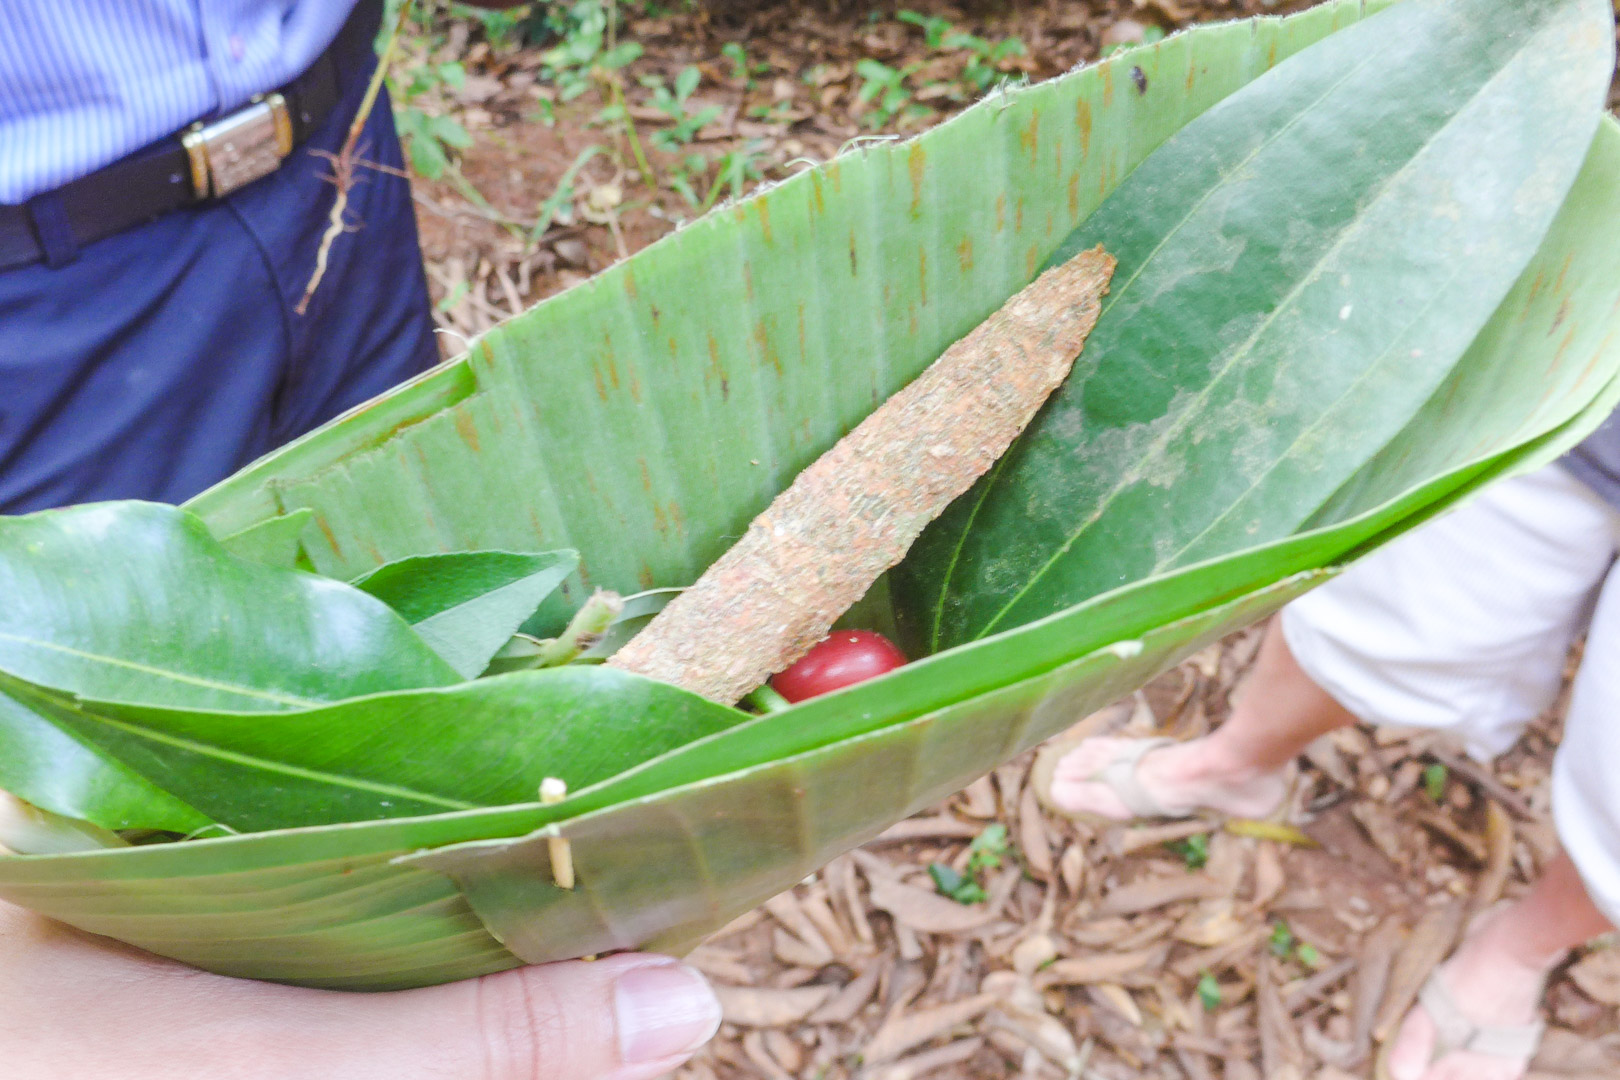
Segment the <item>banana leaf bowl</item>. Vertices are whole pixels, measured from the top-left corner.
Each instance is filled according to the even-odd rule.
[[[1215,139],[1235,160],[1165,159],[1165,177],[1141,175],[1157,148],[1304,48],[1345,36],[1350,86],[1385,3],[1337,0],[1295,16],[1200,27],[1035,86],[1002,92],[913,141],[861,147],[711,215],[473,341],[467,353],[255,463],[188,504],[215,537],[253,540],[260,558],[346,580],[400,557],[440,552],[577,548],[583,563],[558,595],[575,605],[596,586],[628,592],[690,583],[805,466],[1032,278],[1116,193],[1136,199],[1080,240],[1124,250],[1111,297],[1120,331],[1100,325],[1061,401],[986,483],[950,510],[861,611],[867,623],[897,627],[917,661],[885,677],[758,718],[649,682],[603,704],[598,722],[634,730],[633,709],[710,718],[704,735],[543,805],[538,800],[72,854],[0,857],[0,898],[210,971],[317,987],[375,990],[427,985],[534,963],[633,947],[680,951],[844,852],[1332,576],[1336,569],[1502,477],[1555,460],[1620,403],[1620,125],[1594,107],[1553,145],[1510,140],[1559,125],[1523,103],[1567,68],[1606,70],[1521,41],[1485,64],[1393,172],[1344,197],[1345,216],[1299,223],[1296,247],[1318,257],[1290,270],[1287,251],[1189,253],[1250,282],[1248,255],[1297,275],[1278,288],[1283,316],[1247,328],[1241,382],[1265,376],[1274,409],[1263,421],[1202,354],[1187,362],[1133,348],[1123,336],[1157,317],[1129,228],[1152,219],[1167,187],[1192,185],[1195,208],[1248,212],[1231,188],[1269,149]],[[1443,172],[1440,156],[1475,152],[1457,130],[1488,121],[1546,203],[1480,247],[1446,249],[1426,301],[1376,262],[1429,225],[1401,220],[1397,188]],[[1588,2],[1461,0],[1476,15],[1544,8],[1548,29],[1573,10],[1592,56],[1613,48]],[[1392,329],[1389,348],[1333,374],[1358,308]],[[1275,131],[1354,132],[1326,93],[1309,96]],[[1173,309],[1187,337],[1231,344],[1231,331],[1194,305]],[[1413,94],[1459,83],[1443,64],[1401,66]],[[558,887],[548,853],[555,836],[570,841],[577,887]],[[1033,556],[1008,554],[1007,537],[1061,530]],[[1279,192],[1301,187],[1273,167]],[[1503,100],[1523,115],[1503,124]]]

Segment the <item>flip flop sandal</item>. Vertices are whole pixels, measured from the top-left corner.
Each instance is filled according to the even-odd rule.
[[[1427,1012],[1436,1030],[1436,1041],[1425,1068],[1454,1052],[1465,1051],[1529,1064],[1538,1049],[1545,1031],[1545,1024],[1541,1021],[1524,1025],[1491,1025],[1475,1023],[1464,1015],[1452,992],[1436,969],[1420,990],[1417,1003]],[[1394,1080],[1389,1062],[1396,1039],[1394,1035],[1380,1047],[1375,1067],[1376,1080]]]
[[[1076,732],[1054,740],[1041,750],[1033,767],[1031,779],[1039,803],[1054,814],[1089,824],[1106,827],[1130,824],[1132,820],[1155,820],[1188,819],[1204,815],[1195,811],[1185,812],[1167,809],[1143,787],[1136,773],[1141,761],[1151,751],[1175,744],[1177,740],[1161,737],[1128,740],[1119,756],[1085,780],[1107,786],[1133,815],[1133,819],[1119,819],[1085,811],[1073,811],[1057,806],[1051,798],[1051,788],[1057,765],[1068,753],[1090,738],[1100,737],[1094,732]]]

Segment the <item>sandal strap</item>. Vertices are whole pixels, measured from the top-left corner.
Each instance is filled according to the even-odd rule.
[[[1545,1031],[1545,1023],[1539,1022],[1523,1025],[1492,1025],[1476,1023],[1464,1015],[1451,990],[1437,969],[1426,981],[1418,995],[1419,1003],[1428,1013],[1437,1031],[1436,1047],[1431,1061],[1460,1050],[1504,1059],[1529,1061],[1536,1053]]]
[[[1139,818],[1160,818],[1185,816],[1182,812],[1168,809],[1144,788],[1137,774],[1141,760],[1150,752],[1175,743],[1175,739],[1161,737],[1136,740],[1116,758],[1096,773],[1090,780],[1107,785],[1120,799],[1130,813]]]

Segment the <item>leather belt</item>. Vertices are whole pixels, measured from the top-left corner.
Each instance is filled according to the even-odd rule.
[[[369,67],[382,4],[375,0],[360,0],[329,48],[301,75],[279,90],[259,96],[245,107],[213,121],[200,121],[186,130],[152,144],[90,174],[17,205],[0,206],[0,272],[42,261],[55,267],[71,260],[81,247],[181,208],[219,198],[276,170],[290,153],[329,118],[350,78]]]

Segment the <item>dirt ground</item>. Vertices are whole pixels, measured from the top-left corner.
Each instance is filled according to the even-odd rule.
[[[1474,911],[1521,890],[1554,848],[1546,784],[1558,730],[1556,709],[1510,755],[1488,767],[1469,763],[1455,746],[1428,734],[1352,729],[1316,745],[1303,766],[1284,828],[1192,824],[1094,830],[1043,813],[1033,799],[1029,757],[1010,764],[734,923],[691,958],[720,986],[728,1018],[719,1038],[678,1075],[691,1079],[1030,1077],[1343,1080],[1371,1075],[1369,1050],[1392,1028]],[[460,60],[466,81],[414,97],[419,109],[455,117],[475,139],[440,181],[414,180],[426,259],[448,355],[491,324],[589,276],[697,215],[691,200],[668,181],[694,153],[706,159],[688,187],[702,197],[729,155],[747,164],[744,188],[827,159],[860,135],[912,133],[961,109],[964,56],[927,48],[923,27],[895,20],[891,5],[831,0],[825,4],[741,3],[634,19],[625,30],[646,52],[625,70],[628,110],[658,184],[644,180],[622,129],[601,119],[613,96],[604,82],[566,103],[540,75],[542,48],[490,44],[475,24],[441,18],[437,36],[413,35],[398,66]],[[953,7],[919,0],[908,7],[994,43],[1017,36],[1026,51],[999,61],[1002,72],[1040,80],[1096,57],[1103,47],[1200,21],[1309,6],[1252,0],[1037,0]],[[1620,949],[1596,947],[1560,970],[1547,999],[1550,1025],[1535,1077],[1620,1077]],[[1219,722],[1259,640],[1254,629],[1207,651],[1086,724],[1191,738]],[[703,75],[686,111],[719,110],[685,145],[660,151],[648,136],[671,123],[641,79],[674,81],[690,65]],[[906,109],[876,126],[858,97],[861,60],[917,69]],[[555,197],[571,166],[595,145],[564,197]],[[968,904],[941,895],[937,881],[967,889]],[[747,69],[724,51],[729,41],[745,47]]]

